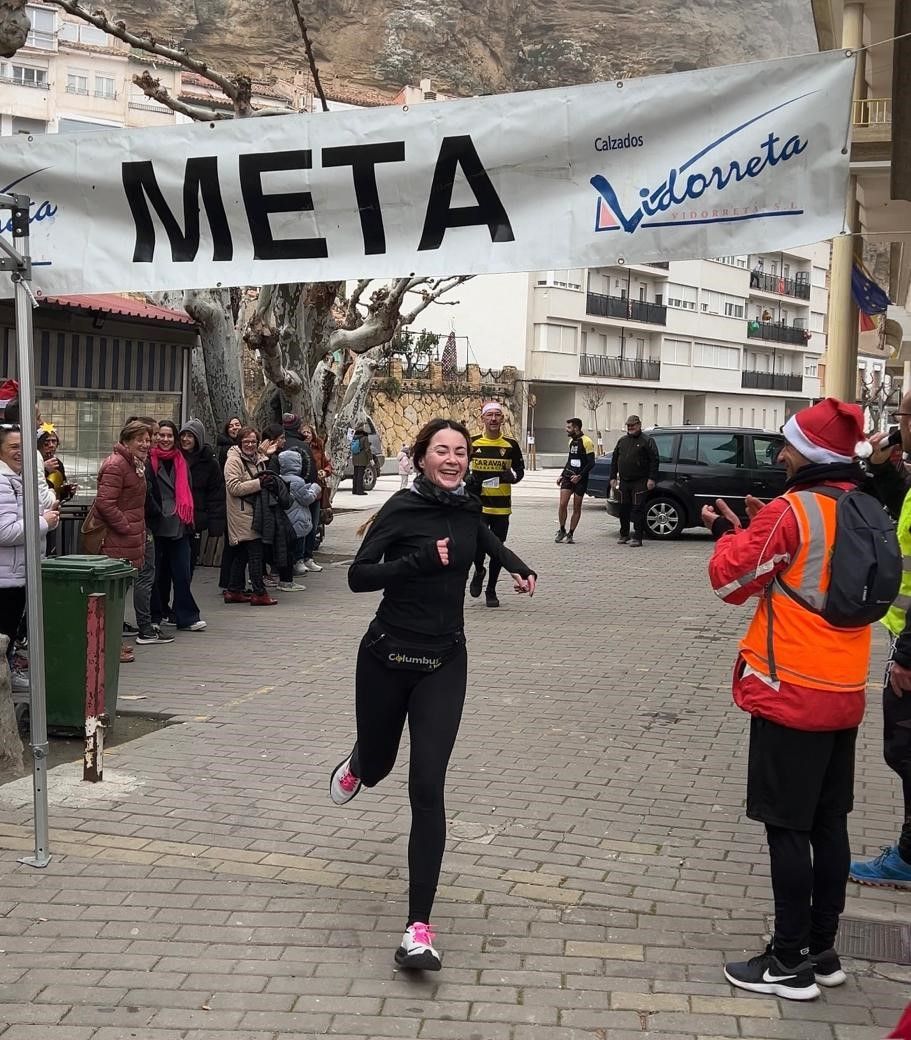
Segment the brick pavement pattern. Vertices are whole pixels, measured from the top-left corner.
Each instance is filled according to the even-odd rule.
[[[19,865],[16,857],[31,848],[29,785],[21,782],[0,789],[0,1040],[286,1040],[327,1035],[337,1040],[389,1037],[465,1040],[670,1040],[748,1037],[757,1040],[881,1040],[908,999],[911,968],[851,961],[849,983],[806,1005],[736,993],[720,976],[725,958],[758,952],[768,928],[771,901],[761,827],[743,817],[746,717],[730,704],[729,671],[747,614],[714,598],[704,576],[711,540],[698,535],[637,550],[614,545],[616,526],[593,501],[586,504],[576,546],[554,545],[556,494],[550,476],[532,475],[517,500],[509,543],[540,572],[540,591],[531,602],[503,591],[498,612],[468,600],[469,694],[446,793],[450,835],[434,917],[445,964],[439,976],[408,977],[391,960],[406,917],[407,739],[393,775],[343,809],[328,802],[327,773],[352,743],[354,651],[377,597],[349,593],[344,574],[358,516],[341,514],[332,528],[326,569],[269,611],[220,604],[211,572],[199,574],[199,597],[210,628],[164,647],[137,647],[137,663],[123,670],[124,708],[172,714],[180,723],[110,750],[104,783],[87,795],[51,784],[52,862],[43,872]],[[893,840],[899,813],[898,785],[882,762],[876,676],[858,754],[857,806],[851,820],[855,852],[870,853]],[[849,914],[907,921],[911,895],[850,887]],[[75,764],[57,768],[52,779],[80,774]]]

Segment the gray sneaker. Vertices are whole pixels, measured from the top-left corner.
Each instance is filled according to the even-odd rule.
[[[554,540],[556,543],[560,543],[564,541],[567,537],[567,533],[562,527],[557,533]]]
[[[175,636],[165,634],[158,630],[153,629],[151,632],[137,635],[135,641],[139,645],[151,645],[171,643],[175,641]]]
[[[565,544],[574,544],[574,537],[572,532],[567,532],[565,539]]]
[[[642,540],[638,538],[631,538],[628,543],[630,547],[642,547]]]

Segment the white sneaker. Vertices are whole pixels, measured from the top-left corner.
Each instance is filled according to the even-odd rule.
[[[335,767],[330,776],[330,798],[336,805],[343,805],[355,797],[361,788],[361,780],[351,772],[350,765],[352,759],[350,755]]]
[[[11,670],[11,686],[12,690],[26,691],[30,691],[30,683],[28,675],[18,670]]]
[[[396,962],[401,968],[434,971],[439,971],[441,967],[441,958],[439,953],[432,945],[435,936],[433,931],[429,925],[422,922],[415,922],[405,930],[401,943],[394,956]]]
[[[298,591],[304,591],[307,587],[303,585],[292,581],[290,582],[280,582],[277,587],[279,591],[287,592]]]
[[[187,630],[193,632],[202,631],[206,629],[207,625],[206,621],[202,620],[198,620],[197,622],[193,623],[189,626]]]
[[[301,575],[306,574],[308,569],[306,565],[306,561],[302,560],[299,560],[294,563],[293,570],[294,575]]]
[[[323,569],[321,565],[317,564],[312,558],[307,558],[309,559],[304,560],[304,565],[307,571],[314,572],[319,572]]]

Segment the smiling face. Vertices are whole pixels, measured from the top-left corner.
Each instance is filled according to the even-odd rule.
[[[432,482],[445,490],[452,491],[461,485],[468,466],[468,445],[463,435],[456,430],[446,428],[438,431],[431,439],[421,464],[424,475]]]
[[[136,460],[142,463],[146,461],[150,448],[151,438],[147,430],[126,442],[126,446]]]
[[[180,434],[180,446],[182,450],[187,453],[191,453],[197,450],[196,438],[191,432],[185,431]]]
[[[173,429],[166,425],[161,425],[159,429],[159,441],[158,445],[161,450],[165,451],[169,451],[173,449],[175,445],[175,439]]]
[[[785,442],[778,456],[777,461],[784,466],[787,475],[789,479],[793,477],[797,471],[810,463],[794,446],[787,442]]]
[[[7,432],[0,447],[0,461],[3,461],[11,470],[20,475],[22,471],[22,456],[21,433],[17,430]]]
[[[234,440],[242,427],[241,421],[237,418],[232,418],[227,425],[227,435]]]
[[[249,456],[253,456],[255,454],[259,444],[259,437],[254,433],[248,433],[239,443],[242,452]]]

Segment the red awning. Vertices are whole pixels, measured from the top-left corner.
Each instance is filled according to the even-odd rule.
[[[40,304],[92,313],[123,316],[142,319],[154,323],[189,326],[195,325],[194,320],[186,313],[117,294],[87,294],[81,295],[43,296],[38,298]]]

